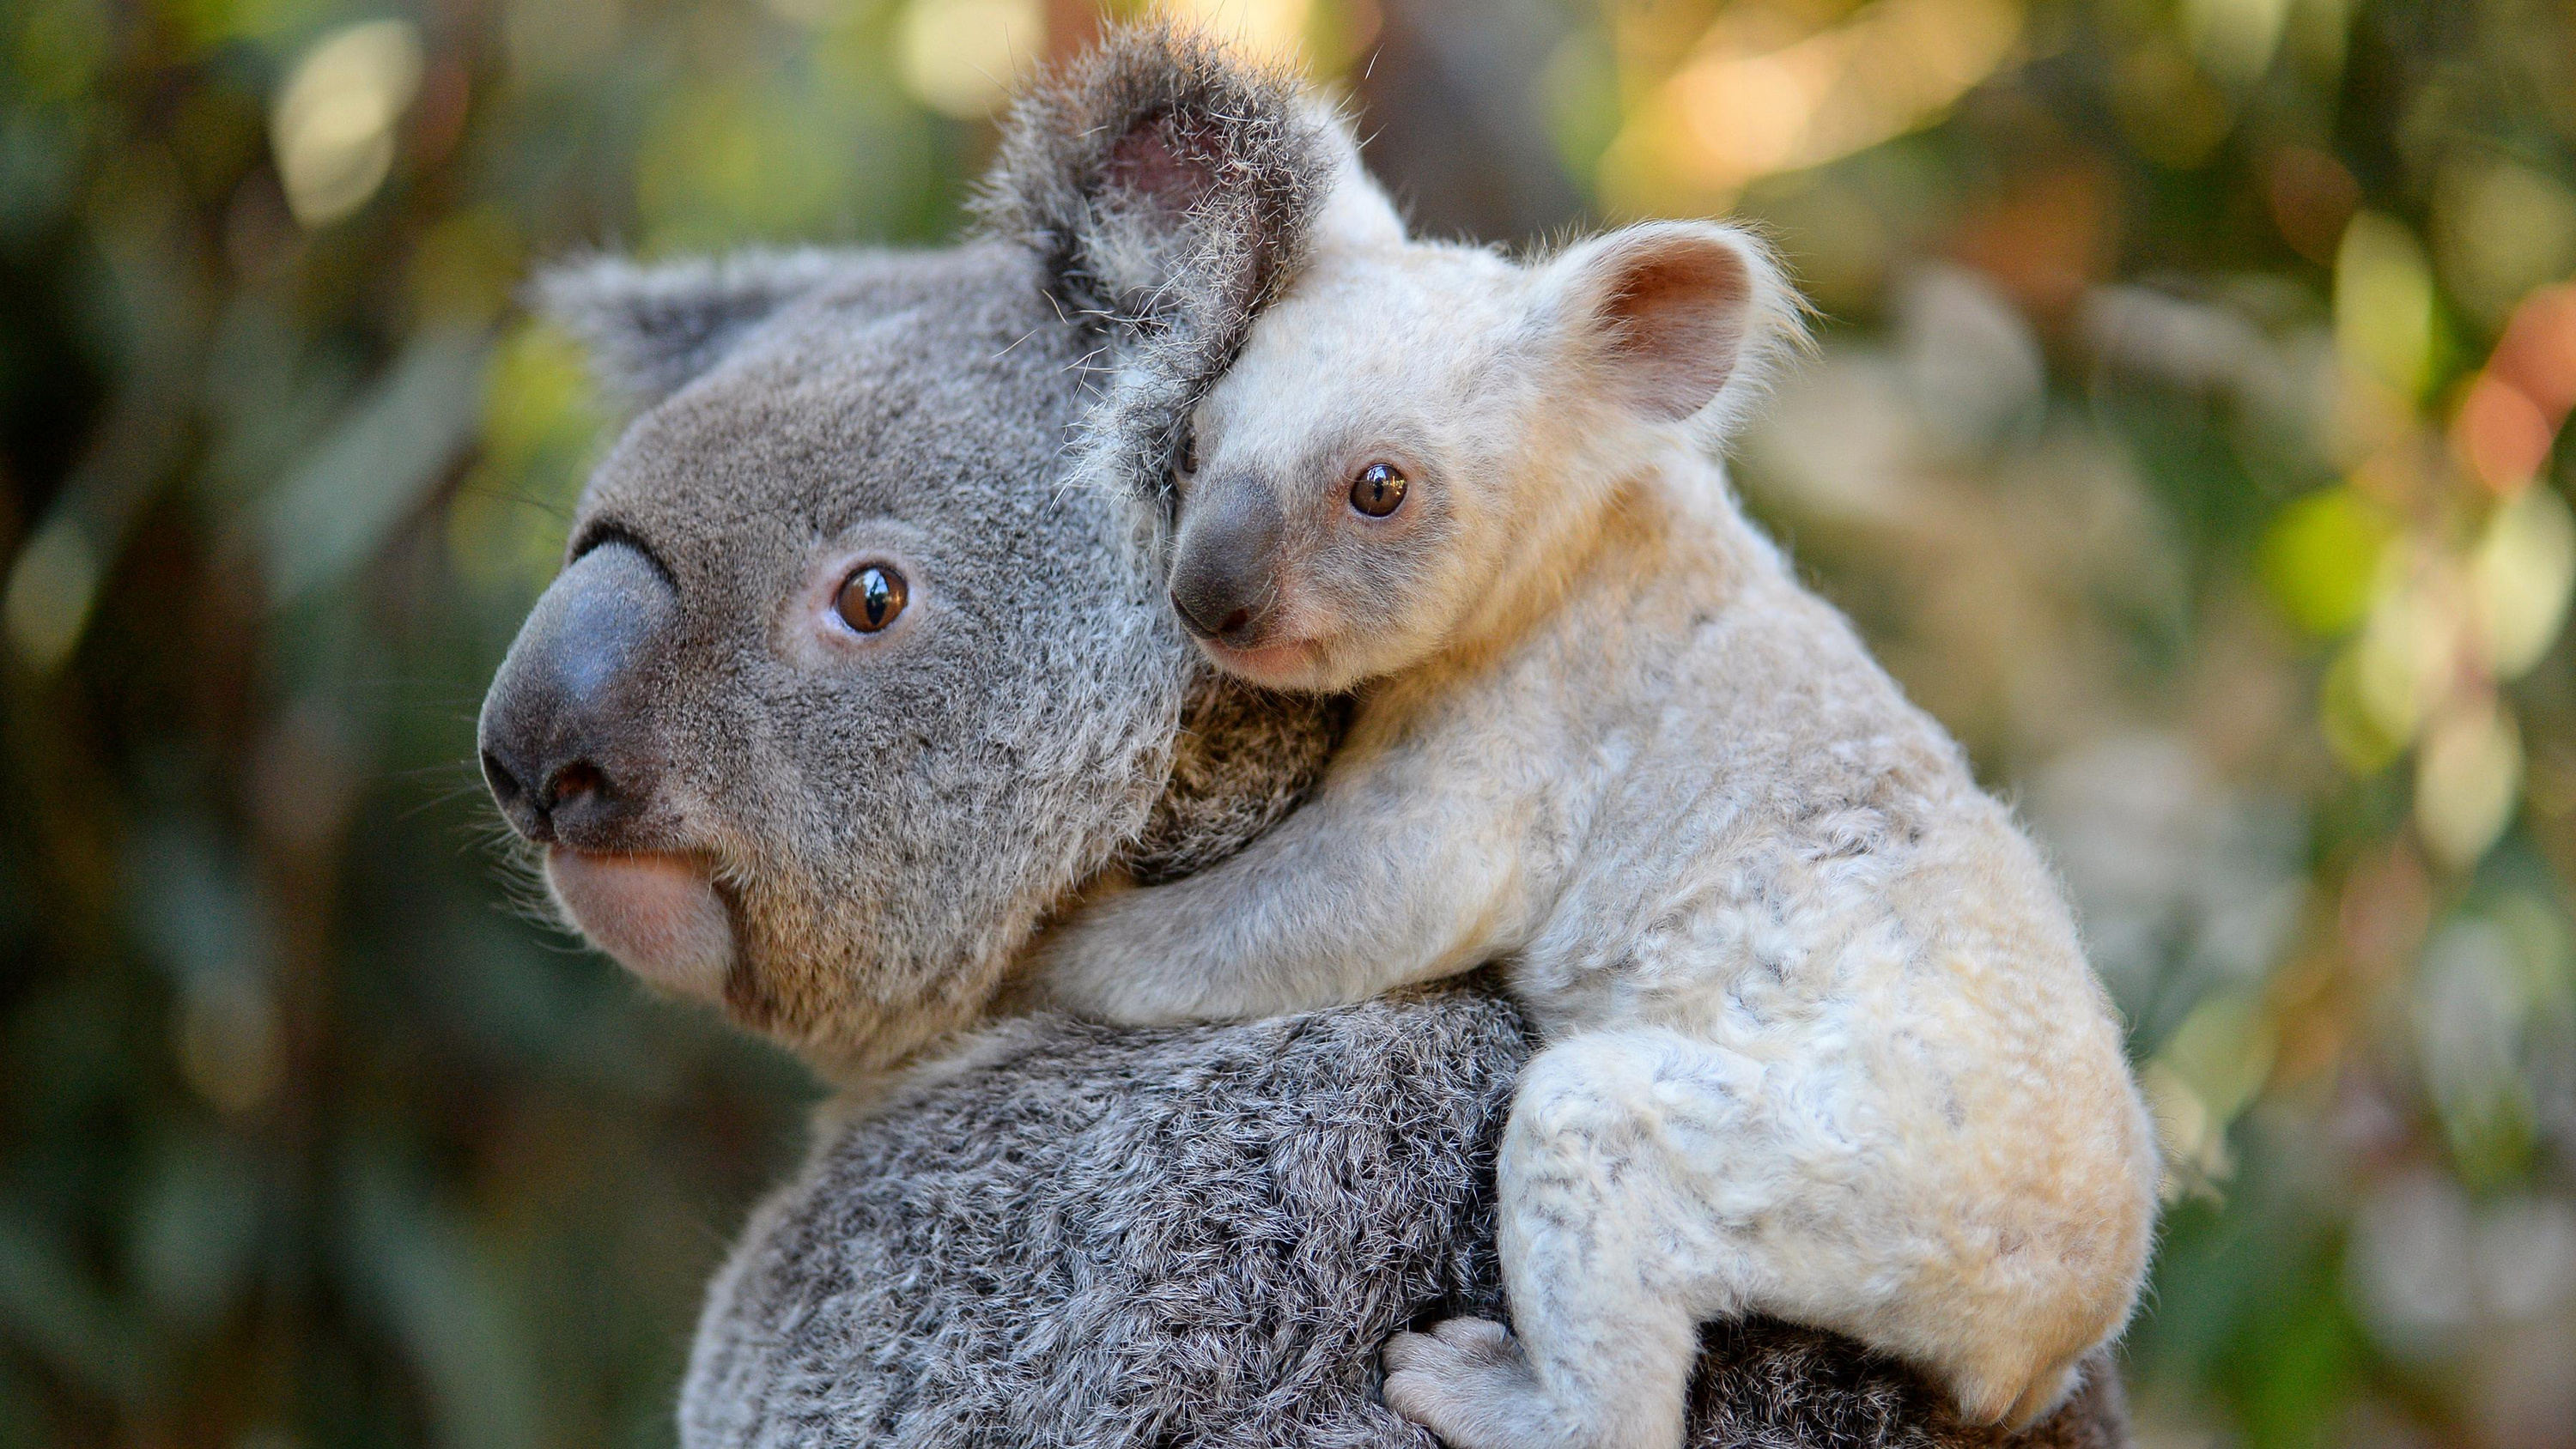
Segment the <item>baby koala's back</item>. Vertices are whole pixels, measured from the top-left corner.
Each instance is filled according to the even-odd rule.
[[[1946,1111],[1983,1076],[2034,1074],[2062,1091],[2090,1081],[2122,1103],[2134,1098],[2110,1004],[2085,959],[2071,911],[2036,849],[1973,778],[1962,751],[1873,660],[1844,617],[1795,582],[1783,558],[1739,515],[1715,466],[1679,455],[1640,479],[1605,517],[1602,553],[1510,657],[1453,684],[1459,697],[1422,709],[1461,735],[1452,747],[1490,761],[1517,755],[1546,816],[1535,831],[1533,914],[1510,968],[1511,985],[1551,1033],[1627,1024],[1663,1027],[1761,1058],[1868,1057],[1872,1076],[1924,1074]]]
[[[1728,1224],[1709,1261],[1753,1261],[1702,1307],[1757,1306],[1853,1334],[1934,1368],[1981,1417],[2048,1409],[2074,1363],[2129,1318],[2154,1222],[2154,1144],[2112,1015],[2054,879],[1951,742],[1735,510],[1713,465],[1677,455],[1637,477],[1605,516],[1600,547],[1551,615],[1480,667],[1369,702],[1359,727],[1394,738],[1450,735],[1446,749],[1528,789],[1520,834],[1529,913],[1503,975],[1562,1061],[1524,1088],[1533,1175],[1627,1157],[1637,1131],[1667,1166],[1653,1194],[1686,1203],[1666,1230]]]
[[[2149,1172],[2146,1133],[2109,1005],[2084,958],[2070,911],[2043,863],[1940,726],[1908,701],[1837,611],[1797,584],[1782,554],[1745,519],[1710,448],[1753,395],[1794,309],[1765,252],[1738,232],[1659,223],[1598,239],[1528,266],[1469,249],[1408,242],[1326,255],[1262,326],[1202,417],[1211,459],[1182,507],[1185,552],[1196,510],[1253,476],[1279,491],[1288,520],[1260,575],[1264,644],[1299,638],[1332,667],[1294,685],[1367,683],[1340,777],[1377,782],[1346,813],[1384,825],[1434,809],[1511,866],[1431,888],[1495,903],[1459,929],[1503,954],[1513,989],[1549,1033],[1645,1025],[1816,1074],[1816,1092],[1861,1114],[1914,1114],[1929,1139],[1955,1135],[1952,1117],[2033,1146],[2059,1130],[2033,1113],[2096,1125],[2126,1184]],[[1374,456],[1417,470],[1416,488],[1383,520],[1363,518],[1326,487]],[[1451,319],[1437,347],[1418,345],[1432,315]],[[1318,523],[1300,523],[1298,498],[1321,498]]]

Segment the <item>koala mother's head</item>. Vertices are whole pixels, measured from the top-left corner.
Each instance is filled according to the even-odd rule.
[[[1082,340],[1057,320],[1024,253],[986,245],[930,255],[768,256],[648,271],[612,262],[556,276],[545,298],[643,410],[595,475],[576,513],[564,570],[536,605],[488,694],[479,731],[485,777],[517,834],[541,849],[552,895],[592,940],[659,987],[711,1001],[834,1068],[859,1069],[900,1054],[980,1007],[1012,947],[1057,894],[1137,831],[1162,784],[1183,684],[1118,509],[1054,486]]]
[[[663,989],[713,1002],[836,1074],[868,1070],[975,1016],[1042,914],[1083,878],[1117,855],[1148,871],[1181,868],[1250,837],[1293,799],[1329,747],[1329,715],[1302,703],[1262,701],[1196,673],[1137,545],[1136,505],[1104,490],[1068,486],[1061,466],[1088,340],[1061,319],[1024,250],[989,243],[938,254],[762,257],[650,270],[610,262],[557,276],[549,307],[590,341],[610,379],[646,406],[596,474],[576,513],[564,570],[534,608],[486,697],[479,740],[486,779],[517,834],[542,851],[547,886],[569,919],[609,953]]]
[[[1156,499],[1101,475],[1104,460],[1150,454],[1239,341],[1349,161],[1293,85],[1166,32],[1134,31],[1057,77],[1024,105],[991,189],[1000,239],[933,253],[755,255],[653,269],[609,261],[556,273],[541,293],[548,310],[589,343],[611,386],[641,408],[578,505],[563,571],[534,608],[487,695],[478,740],[486,779],[516,833],[542,853],[549,892],[582,932],[648,981],[711,1002],[837,1074],[883,1066],[980,1013],[1043,915],[1104,863],[1175,874],[1242,843],[1285,809],[1329,748],[1331,710],[1313,701],[1271,701],[1207,676],[1173,623],[1151,555]],[[1088,361],[1113,359],[1110,403],[1085,388]]]

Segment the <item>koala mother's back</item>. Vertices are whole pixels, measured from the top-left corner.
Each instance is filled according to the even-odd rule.
[[[1422,1449],[1433,1441],[1378,1402],[1372,1371],[1384,1338],[1433,1306],[1500,1311],[1492,1200],[1493,1151],[1529,1041],[1516,1010],[1481,984],[1238,1025],[1134,1033],[1046,1018],[994,1028],[877,1114],[821,1140],[805,1172],[763,1208],[710,1294],[681,1403],[682,1442],[691,1449],[1054,1445],[1070,1449]],[[1937,1394],[1893,1364],[1814,1331],[1755,1319],[1711,1328],[1693,1394],[1691,1449],[2116,1449],[2128,1442],[2119,1379],[2105,1360],[2073,1402],[2021,1437],[1963,1425]]]

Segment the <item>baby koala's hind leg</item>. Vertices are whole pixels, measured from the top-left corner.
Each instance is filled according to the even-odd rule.
[[[1724,1117],[1760,1070],[1741,1058],[1660,1031],[1581,1035],[1543,1051],[1524,1069],[1498,1161],[1501,1255],[1515,1337],[1482,1320],[1451,1320],[1428,1334],[1398,1335],[1385,1349],[1387,1403],[1458,1449],[1668,1449],[1682,1442],[1687,1378],[1697,1356],[1697,1324],[1734,1309],[1724,1231],[1704,1186],[1723,1165]]]
[[[2127,1280],[2066,1262],[2067,1211],[1963,1178],[1952,1160],[1976,1146],[1940,1137],[1940,1126],[1891,1115],[1849,1063],[1820,1052],[1762,1061],[1669,1031],[1644,1028],[1578,1034],[1537,1055],[1522,1075],[1498,1160],[1499,1248],[1515,1338],[1477,1327],[1400,1337],[1387,1347],[1386,1401],[1460,1449],[1677,1444],[1699,1322],[1752,1311],[1843,1333],[1905,1360],[1949,1390],[1970,1421],[2023,1423],[2052,1407],[2069,1387],[2077,1361],[2119,1321]],[[1995,1219],[2013,1223],[2021,1248],[1996,1246]]]

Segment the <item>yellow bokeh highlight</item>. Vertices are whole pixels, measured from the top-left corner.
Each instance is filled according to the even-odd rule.
[[[2433,378],[2434,292],[2432,275],[2421,246],[2405,225],[2378,213],[2362,212],[2353,218],[2338,249],[2334,283],[2335,334],[2338,351],[2348,366],[2410,399],[2422,396]]]
[[[2456,871],[2474,864],[2509,826],[2523,781],[2523,754],[2515,721],[2491,696],[2464,701],[2432,724],[2418,753],[2415,809],[2418,828],[2431,855]]]
[[[911,0],[898,19],[895,38],[897,71],[908,94],[933,110],[960,119],[977,119],[994,113],[1006,102],[1013,88],[1044,56],[1047,36],[1045,8],[1041,0]]]
[[[1150,8],[1156,13],[1168,15],[1233,43],[1258,56],[1302,56],[1313,11],[1313,0],[1164,0]]]
[[[1783,43],[1761,14],[1730,27],[1731,11],[1638,113],[1604,159],[1602,185],[1625,205],[1651,207],[1650,194],[1673,181],[1723,197],[1762,177],[1820,166],[1928,125],[2012,57],[2023,33],[2025,13],[2015,0],[1878,0],[1843,22]]]
[[[2320,727],[2337,760],[2354,776],[2369,776],[2387,768],[2402,754],[2407,741],[2396,737],[2378,721],[2366,698],[2362,683],[2363,648],[2357,640],[2336,654],[2321,683],[2318,702]]]
[[[2468,564],[2469,586],[2490,673],[2501,680],[2519,677],[2538,663],[2558,637],[2566,618],[2572,585],[2576,585],[2576,521],[2562,497],[2546,486],[2527,487],[2497,509]]]
[[[271,118],[271,137],[281,183],[295,220],[307,228],[321,227],[353,213],[372,196],[388,175],[394,154],[394,127],[419,91],[424,57],[418,29],[406,20],[378,20],[345,27],[313,45],[298,62],[275,100]]]
[[[2359,702],[2380,734],[2401,743],[2412,742],[2446,691],[2455,669],[2456,618],[2442,592],[2420,579],[2384,589],[2375,599],[2354,650],[2355,678]]]

